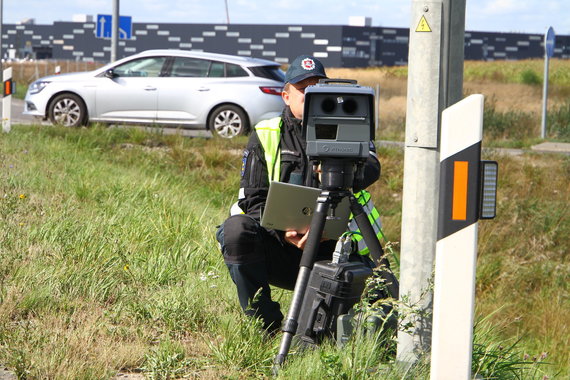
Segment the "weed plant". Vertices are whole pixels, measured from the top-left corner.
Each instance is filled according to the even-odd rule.
[[[543,83],[544,60],[539,59],[533,60],[505,61],[466,61],[464,67],[464,79],[467,81],[480,81],[510,83],[518,83],[532,85],[539,85]],[[570,86],[570,61],[562,59],[552,59],[550,62],[549,82],[554,86]]]
[[[484,141],[484,146],[501,145],[515,145],[511,147],[521,147],[516,145],[523,145],[522,143],[540,135],[538,128],[538,124],[535,116],[531,114],[515,110],[504,112],[496,111],[496,98],[485,98],[483,125]]]
[[[196,139],[101,127],[74,129],[34,126],[16,126],[0,139],[0,361],[20,378],[95,379],[114,378],[118,373],[139,372],[148,378],[163,379],[180,377],[221,378],[268,378],[280,338],[263,337],[256,322],[243,317],[214,237],[216,225],[223,221],[237,194],[244,137],[229,141]],[[561,378],[569,375],[569,316],[568,261],[570,225],[568,219],[570,160],[559,156],[526,155],[518,157],[489,156],[500,162],[500,176],[497,220],[480,222],[479,257],[477,276],[477,315],[493,326],[507,325],[505,329],[493,334],[477,326],[473,368],[488,378],[496,378],[498,366],[534,368],[532,358],[546,356],[554,364],[541,366],[536,375],[561,373]],[[342,349],[328,343],[315,350],[294,350],[279,378],[428,378],[426,362],[408,369],[395,366],[389,342],[378,336],[364,334]],[[379,149],[384,175],[371,189],[383,219],[385,233],[397,255],[400,229],[403,155],[399,150]],[[518,339],[514,356],[503,355],[497,343]],[[285,312],[290,300],[290,292],[274,289]],[[534,378],[527,370],[520,378]]]
[[[548,117],[547,130],[548,136],[554,139],[561,141],[570,141],[570,100],[566,100],[565,104],[562,105],[549,112]]]

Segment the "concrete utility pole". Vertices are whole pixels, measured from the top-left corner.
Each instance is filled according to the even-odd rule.
[[[433,293],[430,286],[434,264],[438,219],[439,181],[439,151],[440,119],[442,110],[462,99],[462,92],[464,53],[465,0],[442,0],[426,1],[412,0],[412,23],[410,29],[406,133],[405,142],[404,177],[401,247],[400,295],[423,312],[419,314],[403,316],[414,325],[411,331],[398,333],[397,361],[412,364],[424,353],[429,352],[431,346]]]
[[[119,28],[119,0],[113,0],[112,26],[111,41],[111,62],[116,61],[118,56],[117,52],[118,52]]]

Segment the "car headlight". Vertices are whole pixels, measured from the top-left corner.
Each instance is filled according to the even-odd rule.
[[[29,86],[28,91],[31,94],[36,94],[42,91],[50,82],[48,81],[35,81]]]

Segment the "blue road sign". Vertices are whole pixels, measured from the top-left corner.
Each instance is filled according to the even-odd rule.
[[[545,51],[546,55],[550,58],[552,57],[554,53],[555,41],[555,33],[553,28],[551,27],[550,26],[545,36]]]
[[[96,22],[96,38],[112,38],[112,15],[104,15],[98,14]],[[119,39],[131,39],[132,33],[132,16],[119,16]]]

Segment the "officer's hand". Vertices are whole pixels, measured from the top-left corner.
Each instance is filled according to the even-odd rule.
[[[299,233],[296,231],[292,230],[290,231],[286,231],[285,234],[285,239],[289,244],[293,245],[302,250],[304,249],[307,240],[308,234],[309,233],[303,234]]]

